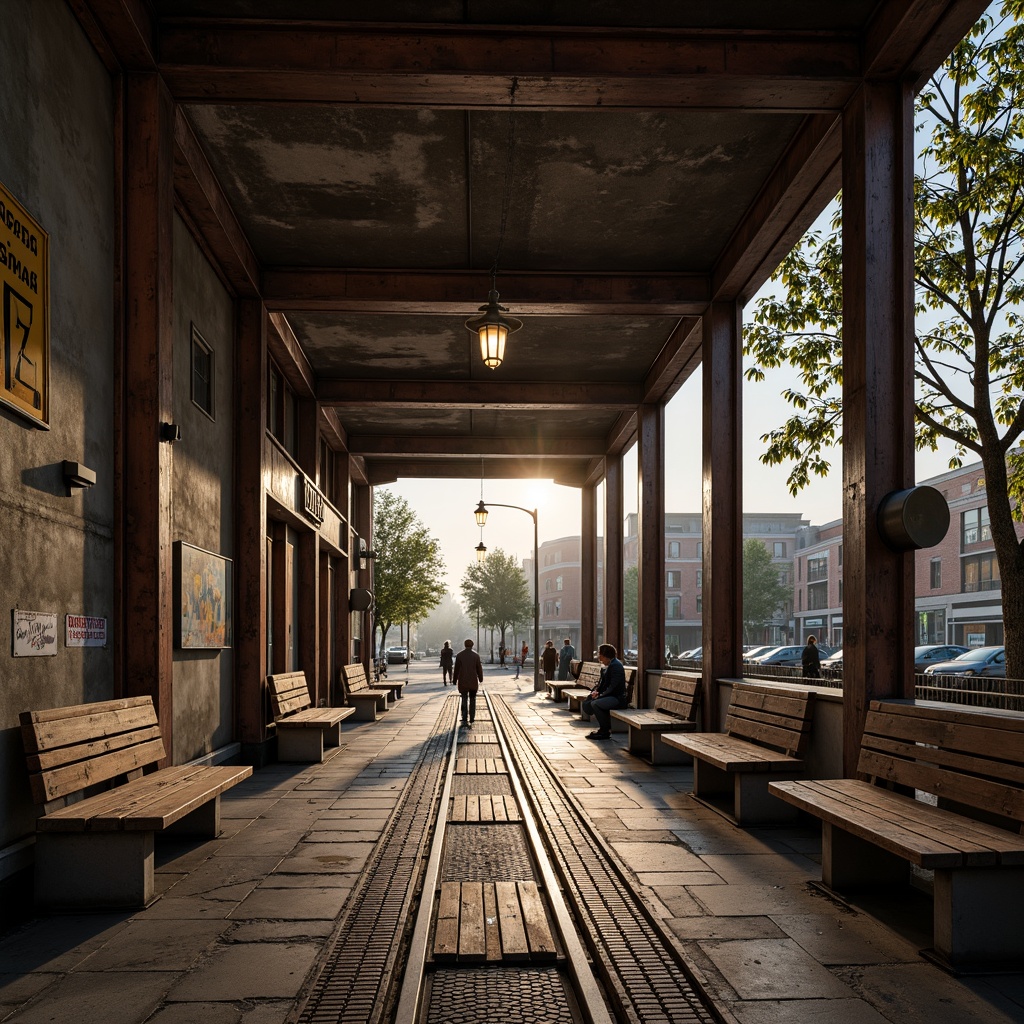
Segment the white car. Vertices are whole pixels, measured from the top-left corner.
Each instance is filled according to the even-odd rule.
[[[395,646],[387,649],[386,653],[387,663],[406,663],[408,660],[408,648],[404,646]]]

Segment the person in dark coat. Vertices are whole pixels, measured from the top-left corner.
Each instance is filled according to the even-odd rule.
[[[454,659],[454,681],[461,696],[461,723],[463,727],[471,726],[475,718],[476,695],[480,684],[483,680],[482,662],[479,656],[473,649],[473,640],[465,639],[464,648]]]
[[[446,640],[440,653],[440,665],[443,675],[443,685],[447,685],[447,683],[452,681],[453,666],[455,655],[453,649],[451,648],[450,641]]]
[[[820,652],[817,646],[816,637],[812,635],[808,637],[806,645],[802,652],[801,658],[802,662],[802,673],[804,678],[821,678],[820,661]]]
[[[542,653],[542,664],[544,675],[546,681],[554,679],[558,663],[558,654],[553,645],[553,641],[547,640]]]
[[[598,658],[604,668],[598,685],[584,701],[581,706],[585,713],[594,715],[600,728],[586,735],[591,739],[608,739],[611,735],[611,709],[626,707],[626,681],[624,665],[618,658],[616,648],[610,644],[601,644],[598,651]]]

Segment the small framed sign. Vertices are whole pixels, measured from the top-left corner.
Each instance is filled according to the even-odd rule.
[[[23,657],[56,656],[57,652],[57,612],[42,612],[12,609],[12,654],[14,658]]]
[[[65,647],[104,647],[107,643],[107,619],[103,617],[67,614],[65,618]]]

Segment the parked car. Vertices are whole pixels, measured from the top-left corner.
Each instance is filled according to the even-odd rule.
[[[406,663],[408,660],[408,648],[404,646],[395,646],[387,649],[386,654],[388,663]]]
[[[944,662],[933,663],[923,670],[925,675],[940,675],[970,677],[1005,677],[1005,649],[1002,645],[970,649],[952,660]]]
[[[697,647],[681,652],[679,656],[679,660],[701,660],[702,656],[702,647]]]
[[[743,661],[752,661],[758,657],[766,654],[770,651],[775,649],[775,645],[756,645],[745,647],[742,657]]]
[[[842,676],[843,670],[843,654],[842,647],[826,657],[822,658],[820,664],[822,676],[826,678],[838,678]]]
[[[622,654],[622,661],[628,665],[636,665],[638,658],[638,651],[635,649],[625,649]]]
[[[922,673],[929,666],[937,663],[951,661],[970,649],[961,645],[945,645],[924,645],[915,647],[914,656],[914,668],[916,673]]]
[[[760,665],[773,665],[787,667],[800,667],[802,663],[802,653],[805,645],[790,645],[777,647],[754,659],[754,663]],[[832,653],[831,648],[819,643],[818,648],[821,658],[828,657]]]

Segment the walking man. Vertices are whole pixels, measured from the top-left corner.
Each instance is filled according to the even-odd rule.
[[[559,650],[558,680],[569,680],[571,661],[576,657],[576,653],[571,643],[570,638],[566,637],[563,642],[563,647]]]
[[[461,696],[461,727],[471,726],[475,718],[476,695],[480,684],[483,680],[482,662],[479,656],[473,649],[473,640],[465,639],[464,648],[454,659],[454,681]]]

